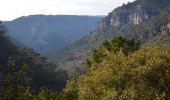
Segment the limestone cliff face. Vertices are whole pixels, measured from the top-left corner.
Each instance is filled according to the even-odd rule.
[[[149,14],[145,12],[145,11],[141,9],[140,5],[138,5],[137,10],[129,15],[129,23],[136,25],[140,24],[141,23],[149,18]]]
[[[167,28],[170,32],[170,23],[167,24]]]
[[[158,15],[160,10],[161,10],[167,7],[170,3],[168,0],[136,0],[135,2],[131,3],[129,3],[120,7],[117,8],[110,13],[109,12],[108,16],[102,19],[99,24],[99,29],[103,29],[111,27],[126,25],[137,25],[147,20],[153,16]]]
[[[142,9],[141,5],[138,5],[132,8],[127,9],[127,8],[123,6],[123,7],[116,9],[110,13],[109,14],[109,15],[101,20],[99,24],[99,28],[102,29],[106,28],[107,27],[113,27],[121,25],[126,25],[130,24],[137,25],[146,20],[150,17],[149,13],[148,13],[143,9]]]
[[[170,32],[170,23],[167,24],[161,27],[161,34],[166,34]]]

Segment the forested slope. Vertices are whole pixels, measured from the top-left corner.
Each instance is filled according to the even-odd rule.
[[[29,15],[31,16],[26,16],[20,17],[14,20],[10,21],[4,21],[3,23],[6,27],[8,30],[8,34],[12,39],[16,40],[22,44],[22,45],[27,47],[32,48],[37,52],[43,54],[49,54],[49,53],[57,51],[61,49],[67,45],[78,39],[86,34],[96,27],[98,22],[100,18],[100,16],[88,16],[60,15]]]
[[[106,40],[111,40],[112,37],[117,35],[121,35],[125,36],[129,38],[133,38],[141,40],[142,44],[143,43],[151,42],[154,38],[155,43],[159,37],[160,36],[162,36],[162,33],[167,33],[167,35],[170,33],[166,32],[169,30],[170,17],[169,11],[170,7],[170,1],[168,0],[163,0],[165,1],[159,0],[137,0],[135,1],[127,4],[117,8],[110,13],[109,14],[109,15],[101,20],[97,28],[89,33],[89,34],[81,38],[65,48],[65,49],[60,51],[56,53],[56,56],[53,56],[52,60],[57,62],[68,69],[78,67],[82,69],[85,64],[86,63],[84,63],[86,59],[95,47],[98,47],[99,45],[100,44]],[[160,40],[164,42],[164,39]]]
[[[25,71],[26,69],[27,75],[31,80],[30,81],[29,87],[34,90],[35,93],[40,87],[44,86],[54,90],[60,90],[65,86],[67,78],[67,72],[58,68],[55,64],[51,63],[48,63],[45,58],[41,56],[37,53],[35,53],[32,49],[20,48],[16,46],[11,42],[9,38],[7,35],[6,35],[4,27],[5,28],[1,23],[0,30],[0,84],[4,84],[3,81],[4,76],[9,74],[13,74],[19,70],[23,68],[24,68]],[[22,75],[21,78],[16,84],[20,84],[20,81],[22,81]],[[4,87],[4,85],[1,85],[0,88]],[[14,84],[16,83],[11,83],[11,85]],[[10,69],[11,71],[11,72],[9,71]],[[16,79],[15,81],[17,81]],[[8,88],[10,88],[9,86]]]

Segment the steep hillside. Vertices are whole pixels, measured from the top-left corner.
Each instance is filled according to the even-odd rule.
[[[28,76],[31,80],[29,81],[32,82],[28,85],[34,90],[37,91],[40,87],[44,86],[54,90],[59,90],[61,89],[65,86],[67,77],[66,71],[59,69],[58,68],[56,65],[52,63],[48,63],[45,58],[41,56],[37,53],[35,53],[32,49],[20,48],[14,45],[6,35],[6,34],[4,30],[4,26],[0,24],[0,91],[2,88],[2,86],[5,86],[2,80],[4,80],[5,77],[4,76],[12,73],[17,74],[14,72],[16,72],[21,68],[27,69]],[[12,70],[9,74],[9,69],[10,71],[12,68]],[[13,84],[12,82],[11,85]],[[18,84],[20,84],[19,82]],[[10,86],[9,87],[10,89]]]
[[[68,44],[76,40],[82,36],[86,34],[96,27],[97,24],[100,18],[101,17],[95,16],[79,16],[55,15],[31,15],[33,16],[21,17],[11,21],[3,22],[3,23],[6,27],[8,30],[8,32],[9,36],[15,40],[16,40],[27,47],[33,48],[36,51],[42,54],[45,54],[53,52],[53,50],[59,50]]]
[[[62,65],[60,66],[65,66],[66,68],[71,69],[76,67],[83,68],[85,60],[91,52],[92,48],[96,47],[105,40],[110,40],[113,36],[118,35],[124,35],[130,38],[135,38],[140,39],[142,43],[144,43],[150,41],[155,37],[161,34],[161,27],[169,23],[169,10],[168,6],[170,6],[170,1],[168,0],[137,0],[137,1],[130,3],[127,4],[117,8],[110,13],[109,14],[109,15],[101,20],[97,28],[89,33],[89,34],[85,36],[68,46],[63,50],[59,52],[57,52],[56,56],[53,57],[52,60],[56,59],[58,60],[54,60],[58,62]]]

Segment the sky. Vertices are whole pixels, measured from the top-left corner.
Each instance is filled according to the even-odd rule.
[[[61,15],[59,14],[66,15],[106,15],[110,12],[117,7],[122,5],[124,3],[131,2],[135,0],[0,0],[1,4],[0,9],[0,20],[7,21],[12,20],[18,17],[32,15],[38,14],[51,15]]]

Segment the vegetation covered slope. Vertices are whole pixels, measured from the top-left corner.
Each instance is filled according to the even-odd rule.
[[[54,49],[54,51],[59,50],[65,46],[76,40],[82,36],[89,32],[94,28],[95,28],[100,18],[101,17],[95,16],[83,16],[55,15],[31,15],[33,16],[22,17],[15,19],[15,20],[3,22],[7,29],[8,29],[8,33],[11,38],[15,40],[16,40],[22,44],[27,47],[32,48],[37,52],[41,53],[42,54],[46,54],[51,53]]]
[[[170,48],[162,47],[150,47],[148,46],[144,47],[137,51],[128,53],[128,55],[122,52],[124,45],[122,49],[119,50],[121,51],[114,52],[104,47],[103,49],[99,49],[101,52],[99,57],[103,57],[102,55],[106,55],[104,57],[101,62],[95,62],[93,61],[87,71],[86,75],[80,76],[76,79],[68,84],[66,88],[61,95],[61,98],[64,98],[66,100],[70,99],[71,100],[123,100],[148,100],[152,99],[159,100],[166,100],[170,99],[170,93],[169,95],[170,85]],[[110,48],[117,48],[117,46],[112,43],[111,44]],[[120,46],[123,42],[116,41]],[[133,45],[136,42],[132,42]],[[95,59],[93,57],[93,55],[91,59]]]
[[[170,88],[170,47],[162,47],[147,45],[149,46],[140,47],[140,42],[133,39],[128,39],[120,36],[118,37],[114,37],[111,42],[105,41],[100,47],[95,49],[92,54],[89,60],[87,61],[88,69],[85,75],[81,75],[77,77],[73,80],[68,83],[65,89],[61,92],[48,91],[48,89],[41,91],[39,95],[36,96],[38,100],[42,98],[45,100],[148,100],[152,99],[157,100],[170,100],[170,94],[169,92]]]
[[[4,78],[0,81],[4,83],[0,86],[4,86],[0,90],[0,99],[5,100],[120,100],[124,99],[129,100],[148,100],[152,99],[157,100],[170,100],[170,94],[169,92],[170,88],[170,47],[163,47],[153,46],[149,45],[144,47],[140,47],[140,42],[134,39],[128,39],[121,36],[117,37],[113,37],[112,41],[105,41],[100,47],[95,49],[92,54],[89,60],[87,61],[88,69],[85,75],[81,75],[70,81],[62,92],[55,91],[51,91],[47,88],[42,87],[37,94],[33,94],[29,88],[28,83],[29,78],[26,71],[25,67],[22,67],[16,71],[14,71],[14,67],[12,62],[9,63],[7,72],[0,75]]]
[[[0,85],[0,89],[4,87],[6,85],[2,85],[6,82],[3,81],[5,75],[15,74],[19,76],[20,76],[20,74],[16,74],[15,72],[16,72],[24,67],[24,70],[28,69],[27,70],[27,77],[31,78],[29,86],[30,87],[34,90],[35,93],[40,87],[44,86],[54,90],[60,90],[64,87],[66,83],[67,75],[66,71],[59,69],[58,68],[55,64],[49,63],[46,60],[46,58],[42,57],[37,53],[36,54],[33,50],[24,48],[19,48],[13,44],[7,36],[6,36],[3,25],[1,25],[0,28]],[[21,80],[22,82],[22,74],[24,73],[21,73],[21,77],[19,81],[15,80],[14,83],[9,83],[12,85],[16,82],[16,84],[20,84],[20,82]],[[13,72],[9,72],[10,69]],[[10,78],[10,77],[11,76],[7,77]],[[7,87],[10,88],[10,87],[11,86]],[[24,77],[23,80],[24,82]],[[15,79],[15,77],[13,78]],[[7,90],[6,92],[8,92]],[[11,79],[12,81],[12,78]]]
[[[69,69],[69,68],[73,68],[77,67],[84,68],[85,63],[84,62],[94,48],[99,46],[99,44],[106,40],[111,40],[112,37],[116,35],[123,35],[128,37],[129,38],[135,38],[141,40],[142,43],[145,43],[149,41],[152,41],[153,38],[159,37],[159,35],[161,35],[163,31],[169,29],[168,22],[169,23],[170,22],[169,15],[170,17],[169,11],[170,1],[168,0],[163,0],[165,1],[159,0],[137,0],[137,1],[124,5],[116,9],[110,13],[109,14],[106,18],[102,19],[100,23],[98,28],[92,31],[87,35],[81,38],[65,48],[66,49],[62,50],[55,55],[52,59],[58,62],[63,66],[64,66]]]

